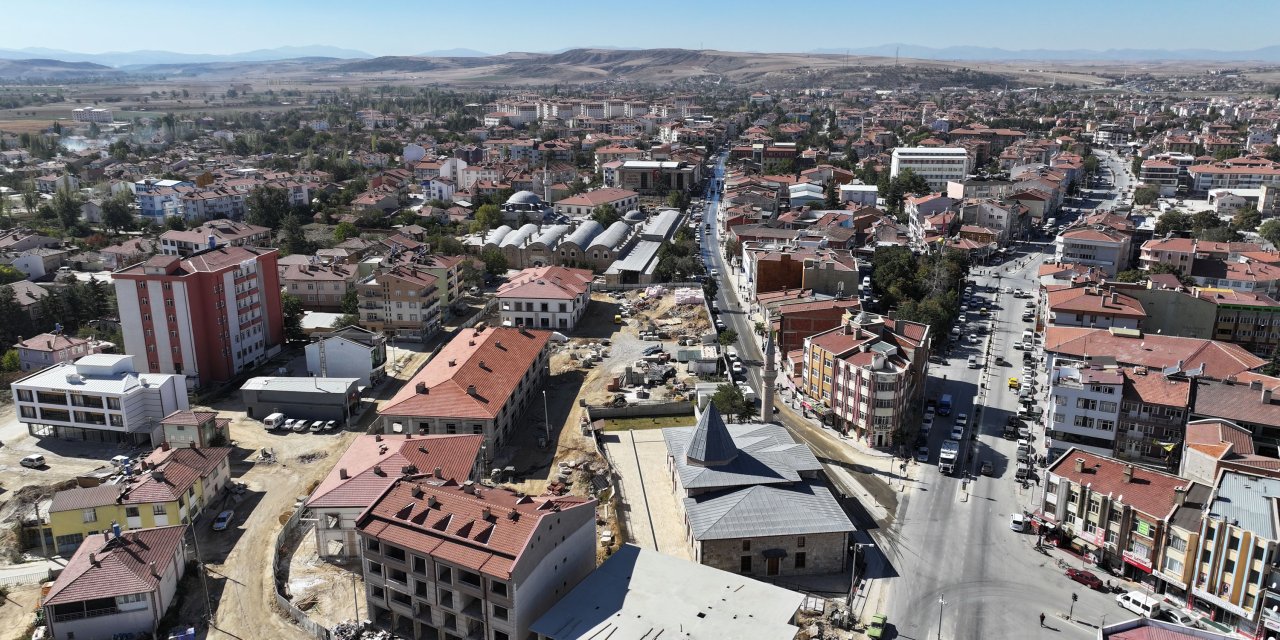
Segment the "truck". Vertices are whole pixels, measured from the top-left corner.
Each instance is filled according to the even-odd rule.
[[[939,471],[944,474],[949,475],[954,472],[955,466],[959,451],[960,444],[957,440],[948,439],[942,443],[939,459]]]

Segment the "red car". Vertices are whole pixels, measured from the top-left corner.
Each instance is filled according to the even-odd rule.
[[[1105,590],[1103,581],[1094,574],[1086,570],[1070,568],[1065,573],[1067,577],[1086,586],[1095,590],[1101,591]]]

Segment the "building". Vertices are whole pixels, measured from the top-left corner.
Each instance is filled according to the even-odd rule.
[[[587,640],[597,638],[685,637],[690,638],[750,638],[754,640],[794,640],[798,635],[797,616],[805,595],[733,573],[689,562],[651,550],[624,544],[532,625],[538,640]]]
[[[421,342],[426,340],[439,329],[441,317],[439,278],[424,269],[411,265],[397,264],[359,280],[356,284],[358,296],[358,311],[363,327],[372,331],[385,334],[394,339]]]
[[[219,418],[216,412],[182,410],[171,413],[160,421],[162,432],[162,445],[173,448],[184,447],[204,447],[220,446],[230,441],[230,418]]]
[[[1049,395],[1046,436],[1059,449],[1071,446],[1103,456],[1109,456],[1115,450],[1116,428],[1125,377],[1116,366],[1106,367],[1056,359],[1049,377]]]
[[[704,565],[741,574],[771,577],[838,573],[843,571],[853,525],[827,488],[819,480],[821,466],[806,445],[796,443],[783,427],[771,424],[725,424],[714,404],[708,402],[694,426],[662,429],[672,478],[694,560]]]
[[[147,371],[186,375],[189,386],[200,387],[231,380],[237,375],[259,365],[278,352],[285,341],[276,250],[229,246],[199,251],[186,258],[161,254],[113,274],[126,352],[137,357],[140,366],[145,365]]]
[[[72,109],[72,119],[77,122],[81,122],[104,123],[109,124],[113,122],[113,114],[111,109],[107,109],[94,107],[84,107]]]
[[[931,147],[898,147],[893,150],[890,168],[890,177],[898,177],[906,168],[925,179],[932,191],[945,191],[950,181],[962,182],[971,171],[972,165],[969,153],[965,148]]]
[[[850,313],[855,314],[861,308],[858,299],[821,298],[802,290],[780,292],[758,296],[757,303],[765,309],[771,334],[778,343],[778,352],[784,354],[804,348],[804,339],[840,326],[845,315]]]
[[[590,296],[594,274],[589,270],[553,266],[528,268],[511,277],[499,287],[495,294],[499,302],[500,317],[504,326],[520,326],[562,330],[572,330],[585,312],[590,302]]]
[[[550,332],[508,327],[479,327],[461,331],[379,410],[383,433],[442,434],[471,433],[485,436],[485,461],[491,460],[498,447],[504,444],[518,425],[527,428],[531,421],[526,413],[548,373]]]
[[[254,377],[247,380],[240,388],[247,417],[262,419],[274,413],[283,413],[292,418],[304,418],[308,420],[335,420],[341,425],[347,425],[351,417],[359,413],[360,397],[358,378],[312,377]]]
[[[928,325],[879,316],[861,311],[851,318],[844,320],[841,326],[805,339],[802,368],[795,388],[806,396],[801,403],[805,408],[819,413],[824,421],[847,434],[851,433],[874,447],[894,447],[896,433],[900,434],[918,413],[923,403],[926,358],[931,340]]]
[[[1105,291],[1095,285],[1051,290],[1047,293],[1046,310],[1048,324],[1073,327],[1138,329],[1147,315],[1140,301],[1132,297],[1114,290]]]
[[[1200,369],[1200,376],[1219,380],[1253,370],[1264,365],[1266,361],[1253,355],[1238,345],[1210,340],[1170,336],[1119,328],[1095,329],[1076,327],[1049,326],[1045,329],[1044,350],[1049,358],[1047,365],[1060,358],[1079,363],[1101,355],[1109,356],[1114,363],[1124,366],[1144,366],[1154,369],[1176,368],[1180,370]]]
[[[1171,469],[1175,468],[1171,452],[1183,439],[1194,385],[1191,379],[1183,373],[1165,375],[1159,370],[1153,370],[1146,367],[1121,368],[1124,384],[1113,455],[1121,460],[1130,460]]]
[[[317,339],[306,346],[305,351],[308,375],[322,377],[357,378],[361,387],[372,387],[384,380],[387,357],[385,336],[356,326],[349,326],[328,333],[313,335]]]
[[[1164,544],[1170,519],[1194,485],[1187,479],[1071,448],[1047,469],[1039,518],[1057,529],[1058,544],[1086,555],[1092,565],[1154,587],[1156,580],[1152,573]]]
[[[1131,235],[1098,225],[1073,227],[1062,232],[1055,239],[1055,258],[1057,262],[1072,263],[1099,268],[1109,277],[1114,277],[1120,272],[1128,269],[1131,252]]]
[[[1217,419],[1205,419],[1188,422],[1185,428],[1185,442],[1181,450],[1180,475],[1211,487],[1215,482],[1223,469],[1254,475],[1280,477],[1280,459],[1256,454],[1251,433],[1246,429],[1230,421]]]
[[[616,186],[643,195],[661,194],[670,191],[683,192],[693,188],[702,182],[702,164],[679,161],[628,160],[615,170]]]
[[[407,474],[463,482],[479,480],[481,472],[480,453],[484,437],[476,435],[385,436],[378,434],[362,434],[357,436],[325,478],[312,492],[305,504],[315,517],[316,548],[321,557],[350,559],[360,556],[356,533],[356,519],[368,508],[398,479]]]
[[[160,633],[159,623],[174,600],[188,560],[184,541],[187,526],[167,526],[122,534],[107,532],[91,538],[77,549],[43,599],[42,606],[50,638],[57,640],[106,640],[119,637],[156,636]]]
[[[160,252],[165,255],[188,257],[197,252],[217,246],[250,247],[270,245],[274,234],[271,228],[223,219],[207,221],[196,227],[185,230],[168,230],[160,235]]]
[[[189,408],[186,384],[182,375],[141,373],[134,366],[134,357],[126,355],[95,354],[81,358],[74,363],[57,364],[15,381],[11,386],[18,421],[25,424],[32,436],[136,444],[157,443],[159,421],[174,411]]]
[[[1218,380],[1197,379],[1194,403],[1191,408],[1191,419],[1216,419],[1227,420],[1243,428],[1251,433],[1254,445],[1259,452],[1272,456],[1280,455],[1280,397],[1275,397],[1275,391],[1280,385],[1280,380],[1251,373],[1247,382],[1235,378]]]
[[[523,640],[530,636],[530,627],[596,567],[595,501],[576,497],[520,496],[509,490],[439,479],[410,477],[396,480],[357,520],[368,616],[375,624],[414,638],[436,634],[440,637],[481,638],[488,640]]]
[[[229,447],[197,448],[162,445],[140,461],[132,462],[122,468],[118,483],[84,487],[75,487],[56,492],[48,509],[50,527],[44,534],[51,538],[59,553],[69,553],[84,540],[115,527],[127,530],[189,523],[216,500],[230,482]]]
[[[320,264],[315,259],[303,264],[291,264],[280,267],[280,282],[283,290],[299,299],[303,307],[308,310],[336,312],[341,310],[344,299],[349,291],[354,289],[359,276],[355,266],[344,264]]]
[[[556,213],[572,216],[591,216],[596,208],[602,206],[610,207],[619,214],[632,210],[638,205],[639,194],[631,190],[606,187],[586,192],[559,200],[554,203]]]
[[[73,361],[85,356],[100,353],[115,346],[111,343],[99,341],[95,339],[85,339],[58,333],[43,333],[21,341],[13,346],[18,352],[21,371],[40,370],[56,364]]]

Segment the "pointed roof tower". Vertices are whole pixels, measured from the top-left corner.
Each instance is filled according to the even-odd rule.
[[[686,457],[689,464],[707,467],[723,465],[733,461],[738,456],[738,450],[720,414],[713,403],[709,403],[700,417],[686,451]]]

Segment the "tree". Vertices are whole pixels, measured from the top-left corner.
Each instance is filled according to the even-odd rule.
[[[1224,226],[1224,223],[1220,216],[1213,210],[1200,210],[1193,214],[1190,219],[1192,229],[1198,230],[1205,229],[1211,229]]]
[[[620,215],[617,211],[615,207],[609,204],[603,204],[596,207],[592,213],[591,218],[602,226],[607,228],[615,222],[621,219]]]
[[[719,344],[726,347],[732,345],[737,342],[738,335],[734,329],[727,329],[721,332],[720,332],[717,338]]]
[[[1252,231],[1256,230],[1262,222],[1262,216],[1260,212],[1255,209],[1245,208],[1241,208],[1236,211],[1232,218],[1230,225],[1232,230],[1243,232]]]
[[[290,211],[291,207],[288,197],[288,193],[282,189],[271,187],[256,187],[246,198],[245,202],[247,210],[245,221],[251,224],[273,228],[278,228],[283,219]]]
[[[484,284],[484,273],[478,268],[477,268],[472,260],[468,258],[461,265],[459,271],[459,276],[462,283],[467,287],[482,287]]]
[[[7,372],[14,372],[19,370],[21,366],[19,353],[17,349],[9,349],[4,354],[2,359],[0,359],[0,370]]]
[[[1267,364],[1262,367],[1261,373],[1268,376],[1276,376],[1280,375],[1280,347],[1274,348],[1270,359]],[[6,360],[8,355],[6,354]]]
[[[302,319],[304,312],[301,298],[291,294],[281,294],[282,314],[286,340],[304,340],[306,336],[302,328]]]
[[[1135,283],[1143,281],[1147,275],[1144,271],[1136,269],[1132,269],[1119,272],[1115,278],[1117,282],[1128,283]]]
[[[1154,227],[1154,235],[1158,237],[1166,236],[1171,233],[1176,233],[1190,230],[1192,227],[1191,217],[1179,210],[1174,209],[1163,213],[1158,219]]]
[[[283,255],[300,254],[305,255],[311,253],[311,243],[307,240],[301,224],[295,215],[286,215],[283,219],[281,227],[282,239],[280,243],[280,247]]]
[[[1098,158],[1090,154],[1089,156],[1084,158],[1082,162],[1082,168],[1085,173],[1089,175],[1096,174],[1100,168],[1100,164]]]
[[[502,274],[506,272],[508,268],[508,261],[502,251],[496,248],[489,248],[482,252],[480,258],[484,262],[486,273],[493,275]]]
[[[334,229],[333,234],[335,241],[340,243],[348,239],[359,236],[359,230],[352,222],[342,221]]]
[[[1267,241],[1271,243],[1273,246],[1280,247],[1280,219],[1273,218],[1262,223],[1257,232]]]
[[[1134,193],[1134,203],[1143,206],[1153,204],[1159,198],[1159,191],[1156,187],[1150,186],[1144,186],[1137,189]]]
[[[347,290],[344,294],[340,304],[340,309],[343,314],[358,314],[359,310],[358,292],[354,287]]]
[[[726,383],[718,386],[712,397],[711,401],[719,412],[730,422],[740,422],[742,418],[749,417],[754,414],[754,408],[747,400],[740,387],[731,383]]]
[[[1229,147],[1218,150],[1212,156],[1219,162],[1238,157],[1240,156],[1240,149]]]
[[[474,215],[474,221],[471,229],[473,233],[479,233],[496,228],[503,223],[503,213],[497,205],[487,204],[478,208]]]
[[[134,223],[134,218],[131,207],[132,199],[128,197],[127,192],[123,192],[119,195],[108,199],[101,204],[102,214],[102,225],[106,230],[117,233],[123,230],[133,229]]]
[[[31,214],[35,212],[40,199],[33,182],[28,181],[25,185],[21,193],[21,199],[27,213]]]
[[[52,201],[52,207],[64,232],[69,233],[77,226],[81,213],[81,207],[82,203],[78,196],[64,190],[59,190],[55,195]]]
[[[167,230],[181,231],[186,229],[186,224],[185,219],[181,216],[169,216],[165,218],[165,226]]]
[[[824,196],[825,196],[824,205],[826,209],[837,209],[840,207],[838,186],[833,177],[826,186]]]

